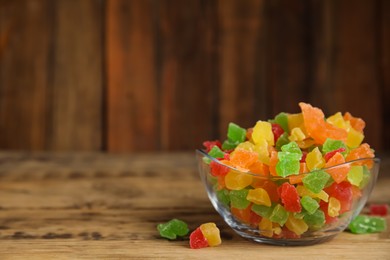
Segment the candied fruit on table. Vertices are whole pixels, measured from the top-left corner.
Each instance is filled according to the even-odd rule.
[[[190,239],[189,243],[191,248],[194,249],[198,249],[206,247],[214,247],[220,245],[222,242],[220,236],[220,232],[218,228],[215,224],[216,223],[209,222],[211,223],[206,223],[202,224],[197,228],[190,234]]]
[[[360,234],[371,233],[375,233],[385,231],[387,227],[385,218],[380,217],[376,217],[370,216],[358,215],[349,225],[349,230],[353,233]]]
[[[273,119],[266,121],[259,120],[253,125],[246,129],[234,123],[229,123],[226,140],[221,143],[217,140],[204,142],[208,155],[204,156],[202,162],[209,168],[210,180],[217,179],[213,187],[218,206],[225,215],[232,215],[234,220],[256,229],[259,236],[271,239],[299,239],[307,237],[319,230],[333,230],[339,221],[345,228],[352,217],[359,213],[354,211],[359,200],[366,198],[372,187],[372,174],[378,161],[372,148],[364,140],[364,132],[365,122],[361,119],[353,116],[348,112],[344,113],[338,112],[326,118],[321,109],[302,102],[298,104],[302,112],[296,114],[280,113]],[[381,230],[381,221],[376,219],[362,219],[376,224],[378,229],[362,226],[361,219],[357,217],[358,224],[351,224],[350,229],[359,232],[375,232],[371,230]],[[197,229],[194,234],[194,248],[206,245]],[[383,215],[387,208],[372,206],[373,215]]]
[[[386,204],[371,204],[370,207],[370,214],[373,215],[382,216],[386,216],[388,214],[389,210],[389,206]]]
[[[184,236],[188,234],[189,230],[187,225],[184,221],[177,219],[173,219],[165,223],[158,224],[157,227],[161,237],[167,238],[171,240],[173,240],[177,238],[177,236]]]

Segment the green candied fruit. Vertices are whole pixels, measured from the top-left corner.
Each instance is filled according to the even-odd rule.
[[[285,177],[291,175],[295,175],[299,174],[300,166],[300,162],[297,160],[279,160],[276,166],[276,171],[279,176]]]
[[[231,206],[240,209],[244,209],[248,207],[250,203],[246,198],[248,194],[249,190],[247,189],[244,189],[240,190],[234,190],[230,191],[229,195],[231,204]]]
[[[228,127],[228,131],[227,136],[229,141],[236,142],[240,143],[245,141],[246,137],[246,129],[242,128],[236,124],[234,123],[229,123]]]
[[[358,215],[349,225],[349,228],[351,232],[356,234],[375,233],[385,231],[387,227],[386,225],[386,221],[384,218],[378,217],[366,216],[362,215]]]
[[[351,166],[351,167],[348,173],[347,178],[348,180],[352,185],[359,186],[361,182],[363,179],[363,167],[361,166]]]
[[[207,154],[214,158],[224,158],[225,153],[216,145],[215,144]],[[203,156],[203,162],[210,165],[211,159],[205,156],[204,158]]]
[[[228,139],[224,141],[222,145],[222,149],[225,150],[232,150],[240,143],[238,142],[234,142]]]
[[[161,237],[167,238],[171,240],[173,240],[177,238],[177,236],[183,236],[187,235],[189,231],[188,226],[185,222],[178,219],[173,219],[168,222],[159,224],[157,225],[157,229],[159,232]]]
[[[334,183],[334,179],[333,178],[329,178],[329,179],[325,185],[324,189],[325,188],[326,188],[330,186]]]
[[[361,181],[359,185],[360,190],[361,189],[365,188],[368,183],[369,183],[371,175],[370,171],[366,165],[364,165],[363,168],[363,176]]]
[[[282,112],[275,116],[275,117],[273,121],[281,126],[284,131],[287,132],[289,131],[288,124],[288,117],[286,113]]]
[[[323,211],[321,210],[317,210],[312,214],[306,214],[304,217],[304,221],[312,228],[317,229],[322,227],[325,223],[325,215]]]
[[[300,212],[294,212],[293,215],[295,219],[303,219],[304,217],[307,213],[304,209]]]
[[[225,153],[216,145],[214,146],[213,146],[211,150],[210,150],[208,154],[212,157],[217,158],[224,158]]]
[[[300,166],[300,160],[302,156],[302,152],[296,142],[291,142],[287,144],[282,146],[281,149],[282,151],[278,152],[278,156],[279,160],[276,166],[276,171],[279,176],[286,177],[286,176],[299,174]]]
[[[278,152],[278,157],[279,161],[300,161],[301,157],[301,155],[297,153],[283,152]]]
[[[317,171],[312,172],[304,177],[302,181],[304,186],[309,190],[313,192],[314,193],[318,193],[324,188],[328,181],[330,177],[330,175],[326,172],[321,170],[317,170]]]
[[[282,134],[278,139],[275,145],[275,148],[279,151],[281,150],[281,146],[282,147],[290,142],[290,140],[288,138],[288,133],[286,132]]]
[[[302,206],[309,214],[313,214],[319,207],[319,203],[314,199],[308,196],[303,196],[300,201]]]
[[[274,208],[269,218],[270,221],[279,223],[282,227],[285,224],[288,218],[289,214],[284,208],[282,205],[278,204],[274,207]]]
[[[226,189],[216,190],[216,194],[218,201],[219,201],[223,204],[227,206],[229,205],[230,201],[229,191]]]
[[[251,208],[253,212],[254,212],[258,215],[262,217],[268,218],[270,217],[272,213],[274,208],[273,206],[269,207],[263,205],[253,204]]]
[[[322,151],[324,154],[338,149],[342,148],[346,149],[347,148],[344,142],[340,140],[335,140],[328,138],[327,138],[322,147]]]
[[[287,144],[282,146],[281,149],[284,152],[292,153],[294,154],[298,154],[300,155],[299,160],[300,160],[302,155],[302,151],[301,150],[296,142],[291,142]]]

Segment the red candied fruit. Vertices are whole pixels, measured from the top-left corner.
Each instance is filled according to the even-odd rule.
[[[197,229],[193,231],[190,235],[190,247],[193,249],[198,249],[206,247],[208,247],[208,243],[200,228],[198,227]]]
[[[353,199],[352,184],[346,181],[342,181],[344,182],[338,183],[334,182],[332,185],[324,189],[325,192],[331,197],[333,197],[340,201],[341,207],[339,213],[341,214],[351,209],[352,201]]]
[[[340,153],[345,151],[345,148],[341,148],[337,149],[333,151],[326,153],[324,156],[325,161],[328,162],[330,158],[332,158],[337,152],[341,152]]]
[[[207,141],[203,142],[203,145],[206,149],[207,154],[209,151],[210,153],[210,151],[214,146],[218,146],[221,150],[222,145],[220,141],[219,140],[215,140],[213,141]]]
[[[305,161],[306,163],[306,159],[308,152],[304,151],[302,151],[302,156],[300,162],[304,163]]]
[[[386,216],[388,214],[389,206],[386,204],[373,204],[371,205],[370,206],[370,214],[373,215],[382,216]]]
[[[278,192],[285,209],[288,211],[293,212],[301,212],[302,208],[301,207],[299,195],[294,185],[288,184],[290,183],[285,182],[278,188]]]
[[[210,168],[211,174],[215,177],[220,176],[224,176],[229,172],[229,168],[226,166],[225,166],[220,163],[213,161],[211,161],[210,164]]]
[[[279,138],[284,132],[283,128],[278,124],[276,123],[272,123],[272,130],[274,137],[274,143],[276,143]]]

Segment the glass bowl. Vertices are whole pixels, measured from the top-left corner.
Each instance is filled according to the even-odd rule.
[[[256,242],[277,245],[307,245],[319,243],[329,240],[345,229],[353,218],[358,215],[364,206],[375,184],[379,169],[380,159],[374,158],[360,159],[320,170],[334,174],[340,171],[353,171],[356,178],[348,176],[344,181],[337,183],[331,178],[321,192],[316,194],[308,190],[302,182],[300,178],[316,172],[305,173],[291,177],[267,176],[240,171],[224,164],[212,157],[202,150],[196,150],[197,162],[201,179],[205,186],[209,199],[216,210],[230,227],[242,237]],[[315,212],[310,208],[310,214],[303,205],[300,212],[291,212],[286,210],[280,195],[280,186],[286,182],[294,186],[298,192],[301,205],[303,197],[311,202],[317,202],[317,208]],[[254,194],[259,188],[268,192],[271,203],[270,207],[261,202],[246,201],[247,194]],[[232,181],[242,183],[242,188],[229,189],[229,185]]]

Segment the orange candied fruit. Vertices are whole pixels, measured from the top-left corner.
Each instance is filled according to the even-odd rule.
[[[231,207],[231,213],[238,219],[245,223],[250,224],[256,226],[261,221],[261,217],[259,216],[251,210],[252,204],[251,202],[248,207],[244,209],[240,209],[233,207]]]
[[[350,151],[345,160],[348,162],[349,161],[351,161],[363,158],[374,158],[374,153],[371,149],[369,145],[367,143],[363,143],[358,147]],[[368,161],[365,161],[357,163],[358,165],[362,165],[364,164],[368,166],[366,167],[372,168],[373,164],[374,163],[370,160],[366,160]]]
[[[325,168],[326,168],[338,165],[340,166],[332,168],[325,170],[332,176],[333,180],[337,183],[340,183],[345,180],[347,176],[350,169],[350,165],[348,164],[344,164],[342,163],[345,163],[345,159],[341,153],[337,152],[329,159],[325,166]],[[344,165],[339,165],[342,164]]]
[[[360,132],[363,132],[363,130],[365,127],[365,121],[360,118],[354,117],[348,112],[346,112],[343,117],[345,121],[349,121],[352,127],[356,130]]]
[[[346,141],[348,133],[345,129],[340,128],[336,127],[329,123],[324,120],[325,116],[321,109],[314,107],[309,104],[304,103],[300,101],[299,105],[301,108],[304,119],[304,123],[307,133],[314,139],[316,143],[323,144],[327,138]]]
[[[269,174],[269,170],[268,166],[263,163],[259,161],[258,161],[250,165],[249,169],[251,173],[267,176]]]
[[[278,201],[280,197],[278,191],[277,192],[278,186],[273,181],[261,179],[254,178],[252,185],[255,188],[262,188],[267,191],[269,197],[271,201],[275,202],[279,202]]]
[[[302,183],[303,178],[308,174],[300,174],[298,175],[291,175],[287,178],[289,178],[289,183],[292,184],[297,184]]]
[[[236,149],[235,151],[231,153],[230,158],[230,162],[231,164],[239,169],[244,170],[249,170],[250,166],[258,161],[258,153],[242,149]]]

